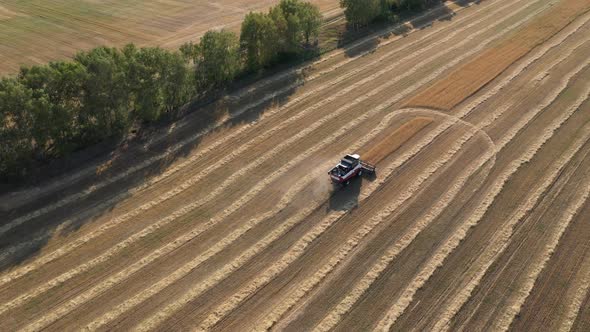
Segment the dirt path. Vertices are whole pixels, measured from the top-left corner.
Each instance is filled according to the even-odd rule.
[[[6,250],[0,256],[0,325],[3,330],[125,329],[154,330],[265,330],[468,329],[525,329],[532,326],[577,327],[585,324],[589,272],[583,220],[588,219],[590,128],[589,95],[590,55],[590,1],[491,0],[462,8],[451,20],[442,20],[402,37],[394,36],[354,55],[336,51],[306,70],[304,80],[297,70],[268,79],[214,106],[235,115],[236,124],[223,126],[196,139],[197,125],[189,117],[170,133],[134,150],[101,176],[98,186],[85,187],[85,174],[72,185],[55,185],[60,196],[34,200],[15,209],[0,230],[0,242]],[[333,189],[325,173],[342,154],[358,152],[377,163],[377,177],[354,180],[347,189]],[[134,165],[161,163],[175,148],[186,153],[152,176],[123,166],[125,158],[135,158]],[[440,98],[440,88],[455,77],[476,88],[457,88],[449,98]],[[416,96],[433,101],[432,108],[404,108]],[[488,68],[490,53],[507,61],[497,68]],[[527,47],[518,57],[500,44]],[[548,29],[536,28],[543,21]],[[564,277],[573,284],[558,282]]]

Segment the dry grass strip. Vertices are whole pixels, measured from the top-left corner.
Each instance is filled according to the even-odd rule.
[[[577,197],[567,208],[562,214],[559,221],[556,223],[557,227],[553,230],[548,242],[543,249],[540,257],[536,257],[533,262],[523,273],[526,277],[521,287],[514,292],[504,310],[503,314],[497,319],[494,327],[504,331],[508,330],[517,314],[519,313],[525,301],[529,296],[539,276],[546,266],[555,251],[571,221],[579,214],[590,194],[590,184],[587,179],[582,186],[582,192],[578,192]]]
[[[538,17],[520,30],[494,47],[487,50],[482,53],[472,61],[466,64],[407,101],[406,106],[419,106],[445,110],[451,109],[476,92],[504,71],[512,64],[524,56],[537,46],[542,44],[569,24],[579,16],[590,10],[590,0],[563,0],[552,9],[543,15]]]
[[[464,222],[444,244],[440,246],[437,252],[426,266],[417,276],[398,301],[379,324],[380,328],[390,328],[411,302],[416,291],[423,286],[434,272],[465,237],[469,229],[477,224],[494,201],[512,175],[523,165],[529,162],[541,148],[554,134],[557,129],[574,114],[579,106],[577,102],[566,112],[546,128],[538,140],[528,148],[524,155],[510,163],[507,168],[490,187],[483,200],[468,220]],[[485,272],[494,260],[495,255],[489,254],[484,257],[482,254],[481,259],[486,261],[486,266],[480,270],[479,275],[473,278],[461,291],[452,302],[446,306],[445,312],[438,320],[434,330],[443,330],[467,300]],[[499,151],[511,141],[516,134],[530,121],[531,117],[525,119],[513,127],[497,145]],[[565,166],[582,145],[576,144],[568,150],[563,157],[556,163],[553,174],[559,173],[560,169]],[[544,104],[532,111],[531,115],[537,114],[552,103],[551,99],[555,98],[558,93],[554,93]],[[562,91],[567,87],[566,83],[558,90]],[[513,218],[514,223],[522,218]],[[579,72],[580,68],[573,73]],[[508,224],[507,228],[512,229]],[[549,178],[554,177],[550,174]]]
[[[565,317],[563,319],[558,329],[560,331],[566,332],[571,331],[587,296],[590,288],[590,257],[586,257],[583,262],[578,275],[570,287],[575,293],[571,296],[568,297],[569,303],[566,309]]]

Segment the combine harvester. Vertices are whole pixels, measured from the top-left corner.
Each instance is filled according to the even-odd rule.
[[[368,163],[361,160],[359,154],[350,154],[343,157],[339,164],[330,170],[329,174],[332,182],[336,184],[347,185],[349,184],[351,179],[358,176],[360,177],[364,174],[374,174],[376,169],[374,165]]]
[[[397,150],[418,133],[428,126],[433,120],[432,118],[422,117],[417,117],[408,121],[391,133],[372,142],[369,149],[363,153],[365,160],[361,160],[359,154],[349,154],[342,158],[340,162],[328,172],[330,178],[333,183],[345,186],[349,184],[351,179],[362,176],[364,174],[371,175],[376,172],[376,165],[382,160]]]

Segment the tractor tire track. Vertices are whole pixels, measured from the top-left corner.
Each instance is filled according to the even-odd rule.
[[[547,262],[554,252],[560,240],[573,218],[578,214],[590,195],[590,182],[585,182],[584,188],[575,201],[566,208],[561,219],[557,223],[558,227],[551,235],[551,237],[542,254],[529,268],[525,273],[527,277],[524,285],[513,293],[517,297],[513,299],[505,306],[506,310],[501,316],[499,321],[495,324],[495,328],[505,331],[509,328],[516,315],[519,313],[522,306],[529,295],[539,275],[544,269]]]

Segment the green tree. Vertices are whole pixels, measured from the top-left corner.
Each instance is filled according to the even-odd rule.
[[[189,91],[188,68],[184,58],[180,53],[173,53],[157,47],[149,47],[138,49],[131,45],[127,45],[124,50],[127,64],[126,80],[128,85],[135,113],[142,121],[156,121],[165,113],[177,108],[187,102],[190,96]]]
[[[28,68],[20,68],[19,80],[32,91],[33,97],[37,99],[46,99],[49,103],[48,107],[36,113],[34,133],[36,143],[48,153],[60,155],[77,148],[76,138],[80,135],[78,118],[82,105],[81,91],[87,75],[85,68],[78,63],[67,61],[61,61],[42,66],[35,66]],[[42,145],[41,141],[49,144]]]
[[[262,13],[256,13],[250,12],[245,18],[242,24],[240,39],[240,46],[245,52],[247,65],[250,70],[257,70],[267,65],[275,59],[279,50],[277,44],[278,34],[276,26],[270,16]]]
[[[140,119],[146,121],[154,121],[158,119],[163,112],[165,106],[162,88],[164,77],[164,57],[165,53],[162,49],[153,47],[147,48],[135,49],[131,47],[127,47],[126,55],[128,59],[127,74],[127,81],[131,93],[133,104],[133,108]]]
[[[301,9],[302,3],[298,0],[281,0],[278,6],[274,8],[278,13],[282,14],[284,22],[284,28],[282,32],[284,43],[284,52],[289,53],[296,53],[300,52],[303,39],[303,32],[301,18]]]
[[[406,10],[423,10],[427,5],[432,3],[434,1],[430,0],[396,0],[398,1],[398,5],[401,9]]]
[[[165,58],[165,78],[163,82],[162,90],[166,112],[170,112],[179,108],[190,101],[193,96],[191,92],[193,84],[189,73],[190,71],[181,54],[177,52],[167,52]]]
[[[80,124],[84,141],[88,143],[99,141],[106,138],[125,133],[131,123],[130,110],[132,106],[132,96],[127,76],[128,70],[128,57],[117,49],[105,47],[99,47],[90,51],[77,53],[74,60],[84,66],[87,72],[86,79],[82,87],[82,104],[80,116]]]
[[[200,58],[201,53],[199,48],[199,44],[195,44],[191,41],[186,43],[185,43],[180,46],[179,50],[182,55],[187,62],[190,62],[195,65],[197,64]]]
[[[280,6],[274,6],[269,9],[268,16],[272,21],[276,30],[276,37],[275,44],[278,52],[286,52],[289,47],[288,34],[289,25],[284,13]]]
[[[47,107],[49,102],[43,98],[34,98],[33,91],[16,79],[12,78],[4,78],[0,80],[0,175],[5,178],[10,177],[21,176],[26,173],[28,167],[33,158],[36,144],[34,137],[35,119],[35,114]]]
[[[220,87],[225,85],[234,79],[240,70],[240,46],[238,38],[234,33],[226,30],[219,31],[208,31],[201,39],[199,46],[201,56],[197,68],[197,72],[201,82],[204,87]]]
[[[322,16],[320,12],[318,7],[310,3],[307,2],[302,4],[300,8],[299,13],[303,34],[306,44],[310,44],[310,40],[312,39],[316,41],[319,35],[322,22]]]
[[[278,31],[280,48],[281,52],[291,54],[296,54],[302,52],[304,43],[308,44],[312,38],[317,38],[321,26],[322,18],[318,8],[310,3],[297,0],[281,0],[278,6],[271,8],[269,15],[273,20]]]
[[[359,26],[366,25],[370,23],[381,14],[381,4],[380,0],[340,0],[340,6],[345,9],[344,12],[346,18],[348,22],[354,26]]]

